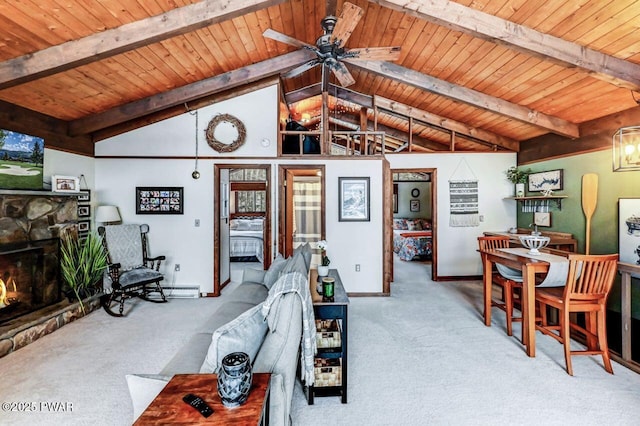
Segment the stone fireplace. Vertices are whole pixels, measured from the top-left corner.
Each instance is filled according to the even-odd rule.
[[[76,232],[78,203],[76,194],[63,194],[41,191],[18,191],[0,190],[0,357],[9,353],[56,329],[81,315],[76,306],[67,300],[62,291],[62,282],[60,272],[60,234],[66,232]],[[88,303],[90,311],[96,307],[96,303]]]

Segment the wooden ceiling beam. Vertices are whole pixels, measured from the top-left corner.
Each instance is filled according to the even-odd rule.
[[[258,10],[285,2],[283,0],[204,0],[190,5],[174,9],[163,14],[127,24],[82,38],[51,47],[0,63],[0,90],[61,72],[173,37],[184,34]]]
[[[570,68],[576,68],[596,78],[626,89],[640,91],[640,65],[564,40],[451,1],[445,0],[417,0],[409,2],[405,0],[369,0],[369,1],[454,30],[509,47],[524,53]]]
[[[378,107],[398,113],[411,118],[425,122],[440,128],[486,142],[493,145],[497,145],[509,150],[518,152],[519,148],[519,142],[515,140],[478,128],[447,118],[388,99],[376,95],[373,100]]]
[[[87,156],[94,156],[94,145],[88,136],[76,137],[71,137],[67,136],[68,123],[66,121],[3,101],[0,101],[0,128],[27,134],[43,138],[45,141],[45,148],[50,148]]]
[[[247,84],[284,72],[307,61],[315,55],[311,52],[303,49],[299,50],[225,73],[162,93],[119,106],[91,116],[69,122],[69,134],[73,136],[90,133],[169,108]]]
[[[381,61],[369,61],[346,59],[344,61],[357,68],[362,69],[383,77],[392,79],[419,89],[424,90],[508,117],[536,126],[560,135],[575,138],[579,137],[579,130],[577,125],[557,117],[547,115],[523,106],[519,105],[467,88],[445,81],[393,63]]]
[[[335,85],[330,83],[328,93],[332,96],[358,105],[364,107],[369,108],[373,108],[373,96],[368,95]],[[316,83],[316,84],[309,86],[287,93],[285,96],[287,103],[292,104],[321,94],[321,83]]]

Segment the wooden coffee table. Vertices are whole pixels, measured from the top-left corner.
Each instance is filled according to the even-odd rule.
[[[175,375],[134,424],[136,425],[182,424],[195,425],[228,425],[232,424],[253,425],[269,425],[269,395],[270,373],[254,373],[251,390],[247,401],[239,407],[228,408],[223,405],[217,391],[217,374],[183,374]],[[182,400],[183,396],[190,393],[200,397],[215,411],[210,417],[206,418]]]

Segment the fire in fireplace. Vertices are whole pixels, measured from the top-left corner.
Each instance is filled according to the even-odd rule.
[[[62,295],[60,286],[58,261],[59,255],[59,238],[29,242],[0,245],[0,324],[6,323],[14,319],[60,301]]]

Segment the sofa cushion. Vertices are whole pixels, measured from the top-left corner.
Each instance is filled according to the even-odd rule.
[[[308,272],[310,268],[313,252],[310,244],[308,242],[294,249],[293,255],[295,256],[297,253],[301,253],[306,267],[306,271],[304,272]]]
[[[206,357],[200,369],[200,373],[216,373],[224,357],[228,354],[234,352],[243,352],[249,355],[251,362],[255,360],[257,353],[261,346],[268,328],[267,323],[262,313],[262,305],[258,305],[253,308],[245,312],[230,322],[220,327],[213,333]]]
[[[267,271],[251,268],[245,268],[243,271],[243,275],[242,282],[256,282],[263,283],[264,277]]]
[[[207,319],[197,331],[211,335],[217,329],[223,325],[233,320],[241,314],[254,307],[257,304],[246,301],[233,301],[231,300],[226,302]]]
[[[308,270],[302,253],[298,252],[286,260],[285,264],[280,273],[280,276],[293,272],[298,272],[304,276],[308,276]]]
[[[227,301],[232,301],[252,303],[254,305],[261,303],[266,299],[268,292],[267,287],[261,283],[251,282],[243,282],[229,294]]]
[[[125,375],[133,407],[133,422],[139,417],[166,385],[172,376],[158,375],[136,374]]]
[[[271,264],[268,270],[264,276],[263,283],[269,290],[279,277],[282,270],[286,263],[286,261],[281,254],[278,254]]]
[[[294,292],[284,294],[274,303],[269,312],[268,323],[274,325],[269,329],[254,363],[253,371],[257,373],[272,373],[272,378],[282,376],[282,381],[278,378],[278,383],[271,382],[270,405],[270,424],[276,424],[283,425],[290,424],[289,418],[298,362],[298,356],[302,335],[302,305],[299,296]]]
[[[176,374],[193,374],[198,372],[206,356],[207,350],[211,342],[212,332],[208,333],[196,333],[184,344],[176,354],[162,370],[159,374],[167,376],[172,376]]]

